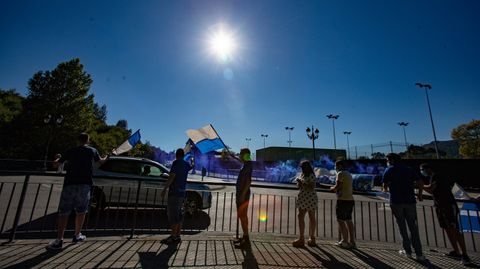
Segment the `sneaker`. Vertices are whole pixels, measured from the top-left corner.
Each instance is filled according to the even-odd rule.
[[[420,262],[423,262],[427,260],[425,256],[423,255],[416,255],[416,260]]]
[[[233,239],[233,243],[235,244],[239,244],[243,239],[243,237],[239,237],[239,238],[234,237]]]
[[[462,255],[453,250],[448,253],[444,254],[445,256],[450,257],[455,259],[459,259],[463,256]]]
[[[72,243],[83,242],[86,240],[86,236],[80,233],[80,234],[76,236],[74,234],[73,240],[72,238]]]
[[[412,258],[412,254],[410,253],[408,253],[404,250],[399,250],[398,253],[403,256],[407,256],[406,257],[411,259]]]
[[[294,241],[293,240],[292,245],[294,247],[304,247],[305,243],[304,240],[300,239],[298,239]]]
[[[353,243],[349,243],[349,248],[352,249],[357,249],[356,243],[355,242]]]
[[[462,263],[464,266],[468,266],[472,264],[470,258],[469,259],[468,255],[461,255],[461,259]]]
[[[247,239],[243,239],[239,242],[241,243],[235,244],[235,248],[246,249],[250,247],[251,245],[250,246],[250,241],[247,237]]]
[[[307,245],[311,247],[315,247],[316,246],[316,242],[315,238],[310,238],[309,240],[308,238]]]
[[[181,242],[181,238],[178,236],[174,236],[172,235],[160,241],[162,244],[166,244],[168,245],[173,244],[177,244]]]
[[[334,245],[339,247],[342,248],[346,249],[350,249],[350,244],[346,242],[342,241],[341,241],[334,243]]]
[[[46,248],[48,250],[61,250],[62,248],[63,240],[57,239],[55,239],[55,240],[49,243]]]

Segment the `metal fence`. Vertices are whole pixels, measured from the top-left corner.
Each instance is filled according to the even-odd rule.
[[[105,199],[96,200],[98,210],[87,214],[84,229],[90,233],[125,235],[133,236],[140,233],[163,233],[168,231],[167,215],[163,207],[166,203],[160,197],[160,187],[156,187],[145,180],[110,178],[111,182],[96,187],[104,193]],[[56,228],[56,214],[63,182],[61,175],[40,173],[8,173],[0,172],[0,235],[11,240],[20,236],[30,236],[34,234],[54,232]],[[293,235],[298,234],[296,199],[295,187],[286,185],[270,186],[255,182],[251,187],[255,187],[251,197],[248,215],[250,231],[254,233],[264,233]],[[191,233],[206,231],[238,232],[238,224],[235,206],[233,183],[210,182],[211,206],[198,212],[192,217],[186,217],[183,227],[184,232]],[[401,239],[388,203],[383,200],[375,200],[371,197],[366,200],[356,200],[353,215],[357,240],[363,240],[399,243]],[[428,247],[448,247],[446,236],[438,224],[433,206],[421,202],[417,207],[418,221],[422,244]],[[328,197],[324,190],[317,189],[319,200],[316,216],[316,235],[320,238],[335,239],[339,237],[335,214],[335,200]],[[464,235],[468,250],[476,251],[480,236],[470,229]],[[468,220],[472,228],[479,220],[479,212],[475,210],[467,210]],[[73,221],[71,221],[67,231],[73,231]],[[304,230],[308,232],[308,220]],[[192,186],[205,183],[191,183]]]

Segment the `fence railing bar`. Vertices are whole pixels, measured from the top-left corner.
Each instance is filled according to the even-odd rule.
[[[384,227],[385,237],[385,241],[388,242],[388,237],[387,226],[387,222],[386,213],[387,215],[386,207],[385,203],[383,203],[383,207],[384,223]],[[395,224],[393,223],[392,223],[393,225]],[[393,211],[392,214],[393,216]]]
[[[119,215],[120,205],[122,193],[122,187],[119,187],[119,195],[117,203],[115,216],[114,227],[117,227],[118,219]]]
[[[138,201],[139,203],[141,185],[142,181],[138,181],[136,196],[136,201],[134,210],[133,215],[133,221],[130,235],[130,239],[132,239],[134,235],[136,226],[137,219],[138,205]],[[128,200],[127,198],[127,204],[128,202],[129,198]],[[130,191],[129,192],[130,194]]]
[[[24,199],[25,201],[25,196],[29,183],[30,177],[31,176],[27,174],[24,181],[21,192],[19,201],[17,207],[14,220],[9,239],[9,242],[12,242],[14,239],[21,213],[23,209]]]
[[[47,218],[46,218],[50,204],[51,197],[53,190],[54,185],[53,182],[50,186],[49,194],[47,200],[46,206],[45,209],[44,214],[43,218],[44,217],[42,225],[41,231],[43,231],[45,227],[45,223]]]
[[[470,235],[472,240],[473,246],[475,252],[477,251],[476,248],[476,246],[473,233],[473,228],[470,214],[470,210],[467,210],[467,214],[470,227]]]
[[[224,230],[224,225],[225,215],[226,199],[226,192],[222,193],[224,194],[223,201],[223,210],[222,225],[221,231],[223,232]]]
[[[104,231],[105,231],[109,223],[110,217],[110,207],[112,204],[112,200],[113,186],[110,186],[110,190],[109,195],[108,202],[107,202],[109,206],[107,211],[106,212],[106,217],[104,223]]]
[[[216,192],[216,201],[215,212],[214,227],[214,231],[217,231],[217,222],[218,208],[219,192]]]
[[[231,231],[232,224],[232,220],[233,206],[233,192],[231,192],[230,195],[230,210],[229,225],[229,231]]]
[[[361,228],[362,234],[362,240],[365,240],[364,235],[364,221],[363,206],[363,201],[360,201],[361,217],[361,226],[362,230]]]
[[[431,211],[433,225],[433,229],[435,244],[436,247],[438,247],[438,243],[436,229],[435,217],[433,209],[433,207],[430,207]]]
[[[39,182],[37,185],[37,188],[34,200],[32,207],[32,208],[29,220],[27,229],[26,230],[27,234],[29,232],[31,227],[33,216],[36,206],[41,185]],[[0,191],[0,196],[1,194],[1,189]]]
[[[425,206],[423,204],[422,207],[424,219],[424,221],[425,233],[426,237],[427,245],[430,245],[429,240],[428,230],[426,218]]]
[[[10,196],[6,210],[2,224],[0,231],[0,233],[3,233],[4,231],[5,224],[7,219],[10,208],[11,202],[13,198],[14,193],[16,188],[17,183],[14,183],[12,192],[11,192]]]

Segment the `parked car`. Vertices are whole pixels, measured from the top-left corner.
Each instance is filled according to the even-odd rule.
[[[93,212],[104,209],[110,205],[120,205],[128,207],[135,206],[138,186],[138,182],[141,181],[140,191],[138,193],[138,206],[155,207],[166,207],[168,193],[163,200],[160,194],[169,176],[169,169],[162,165],[149,159],[141,158],[115,156],[110,158],[103,164],[94,170],[93,179],[94,185],[92,194],[91,207]],[[212,196],[209,187],[204,184],[192,184],[187,182],[187,191],[185,203],[185,213],[191,215],[200,210],[210,208]]]

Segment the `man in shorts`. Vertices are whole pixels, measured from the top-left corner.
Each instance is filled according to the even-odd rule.
[[[340,247],[348,249],[352,249],[356,247],[355,240],[354,230],[354,226],[352,220],[352,215],[354,204],[352,179],[352,175],[347,171],[347,162],[343,160],[335,162],[335,168],[337,172],[336,181],[335,186],[331,187],[332,191],[336,192],[337,197],[336,212],[337,221],[340,229],[342,240],[334,244]]]
[[[445,255],[457,259],[461,259],[464,265],[469,265],[471,262],[467,254],[465,242],[463,236],[460,232],[458,218],[459,220],[459,210],[452,192],[454,182],[436,172],[434,168],[429,164],[425,163],[420,166],[420,170],[423,176],[424,176],[430,180],[430,184],[423,186],[423,189],[433,195],[434,204],[440,227],[445,230],[445,231],[454,250]]]
[[[236,184],[236,198],[237,216],[240,221],[243,233],[243,237],[238,239],[235,243],[235,247],[240,248],[246,248],[250,246],[249,234],[248,225],[248,210],[250,195],[250,188],[252,177],[252,171],[253,171],[251,159],[251,151],[247,148],[243,148],[240,150],[239,159],[243,164],[238,176]]]
[[[171,234],[168,238],[161,240],[162,243],[167,244],[177,244],[181,242],[181,238],[180,236],[184,214],[184,205],[186,194],[186,184],[189,170],[192,168],[188,162],[184,161],[184,150],[180,148],[176,152],[176,159],[173,163],[170,171],[169,178],[165,184],[165,186],[161,193],[162,200],[164,198],[168,187],[167,213],[169,222],[171,229]]]
[[[73,209],[76,211],[75,226],[75,232],[72,243],[82,242],[86,240],[85,236],[81,234],[81,229],[83,225],[85,217],[89,207],[91,186],[93,185],[92,177],[93,169],[93,163],[98,162],[102,163],[107,159],[101,157],[96,149],[88,145],[89,141],[89,134],[83,133],[78,136],[78,146],[70,149],[62,156],[53,162],[57,165],[67,162],[66,173],[60,200],[58,211],[58,231],[57,238],[46,247],[49,250],[61,250],[62,248],[64,233],[68,222],[68,218]]]
[[[383,188],[384,192],[390,192],[390,206],[399,228],[402,239],[403,249],[398,253],[412,259],[412,245],[415,251],[417,261],[427,261],[423,253],[419,233],[417,217],[416,205],[415,188],[419,188],[418,199],[422,201],[422,190],[423,182],[415,172],[410,168],[400,163],[401,159],[399,155],[394,153],[387,154],[387,162],[388,166],[383,175]],[[407,225],[410,232],[410,237],[407,231]]]

